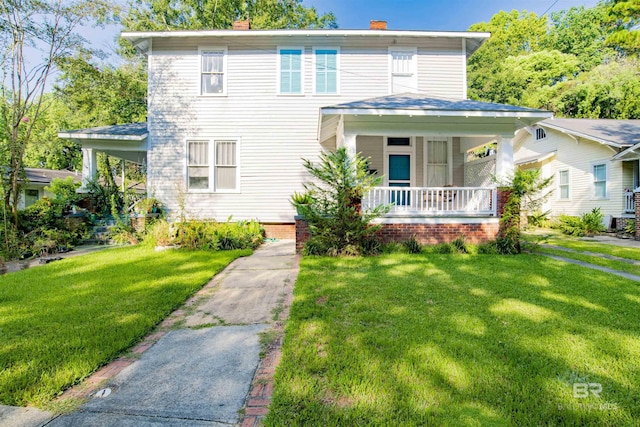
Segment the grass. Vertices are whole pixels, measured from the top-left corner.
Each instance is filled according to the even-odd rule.
[[[636,282],[537,255],[504,256],[490,255],[422,255],[392,254],[377,257],[341,259],[310,257],[303,258],[285,337],[282,360],[276,374],[276,387],[266,425],[380,426],[387,425],[477,426],[482,425],[602,425],[617,426],[632,425],[640,416],[640,288]],[[600,397],[577,398],[573,396],[574,383],[596,383],[602,386]]]
[[[546,238],[542,239],[538,236],[526,235],[525,238],[530,241],[536,241],[540,243],[560,246],[579,251],[585,251],[606,254],[622,258],[626,258],[640,261],[640,252],[637,248],[620,246],[600,243],[601,242],[578,239],[574,237],[565,236],[558,234],[556,235],[552,235]]]
[[[10,405],[44,405],[70,386],[80,381],[119,355],[142,338],[156,325],[235,258],[250,254],[250,250],[216,252],[194,251],[168,251],[156,252],[151,248],[139,246],[112,249],[67,259],[40,267],[0,276],[0,403]]]
[[[546,253],[563,257],[573,259],[608,268],[633,274],[640,276],[640,266],[631,264],[620,260],[614,260],[582,253],[575,253],[558,249],[538,247],[536,248],[536,252]],[[640,250],[635,250],[640,253]],[[589,252],[595,252],[594,250]]]

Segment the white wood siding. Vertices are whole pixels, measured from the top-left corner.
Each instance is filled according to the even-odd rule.
[[[290,194],[300,190],[308,177],[302,165],[302,158],[315,160],[322,149],[317,140],[319,109],[324,106],[372,97],[387,95],[389,86],[388,49],[393,43],[393,38],[341,40],[323,37],[281,37],[267,41],[254,39],[155,39],[149,59],[149,128],[148,181],[149,193],[163,200],[173,215],[178,215],[180,194],[184,194],[187,217],[214,218],[218,220],[257,219],[264,222],[292,222],[295,212],[289,202]],[[239,193],[186,193],[186,171],[185,140],[195,138],[237,139],[241,142],[238,161],[240,174]],[[447,40],[417,39],[419,89],[430,95],[452,98],[462,97],[464,69],[460,39]],[[227,49],[227,96],[199,96],[200,78],[198,47],[223,47]],[[299,96],[278,96],[277,46],[304,46],[304,94]],[[340,95],[313,95],[313,47],[340,47]],[[377,169],[382,172],[382,164]]]
[[[557,155],[541,163],[524,165],[525,168],[540,168],[546,176],[552,175],[554,179],[553,187],[554,192],[548,204],[554,217],[563,214],[577,216],[590,211],[594,208],[599,207],[604,215],[620,216],[624,209],[624,187],[629,187],[628,182],[632,181],[632,177],[627,177],[628,169],[624,168],[625,173],[623,175],[623,162],[613,162],[609,160],[616,152],[607,146],[596,142],[584,139],[575,140],[563,133],[549,129],[545,129],[547,138],[536,142],[529,133],[517,144],[514,156],[515,163],[522,159],[555,151]],[[592,167],[596,163],[606,163],[608,168],[608,197],[604,199],[598,199],[594,197],[594,191]],[[570,200],[560,200],[557,185],[557,173],[561,170],[568,170],[570,179]]]

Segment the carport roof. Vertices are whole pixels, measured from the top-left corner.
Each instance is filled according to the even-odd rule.
[[[141,141],[147,138],[148,134],[147,125],[146,121],[139,123],[135,123],[116,125],[98,127],[66,131],[62,131],[58,133],[59,138],[72,139],[89,139],[112,140],[135,141]]]

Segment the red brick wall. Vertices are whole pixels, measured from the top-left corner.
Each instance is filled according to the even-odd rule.
[[[384,224],[378,235],[384,243],[395,241],[400,242],[408,240],[414,235],[416,240],[422,244],[429,244],[448,243],[463,235],[468,243],[480,243],[495,239],[498,233],[499,225],[496,221],[491,223],[471,224],[459,224],[455,223],[443,224]]]
[[[308,224],[308,222],[300,218],[296,218],[295,223],[295,231],[296,249],[296,253],[301,253],[305,243],[309,239],[310,235]]]
[[[272,238],[293,240],[296,236],[296,227],[294,223],[261,223],[261,226],[264,228],[267,238]]]

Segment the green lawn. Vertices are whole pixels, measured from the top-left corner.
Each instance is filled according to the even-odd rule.
[[[249,254],[250,250],[218,252],[192,251],[168,251],[156,252],[151,248],[138,246],[105,250],[60,261],[44,266],[0,276],[0,403],[11,405],[44,405],[66,388],[83,379],[136,343],[156,325],[235,258]]]
[[[332,426],[355,425],[436,425],[440,426],[529,425],[632,425],[640,414],[640,286],[632,281],[537,255],[503,256],[481,255],[408,255],[394,254],[376,257],[341,259],[307,257],[303,258],[285,338],[282,361],[276,373],[276,389],[266,425],[315,425]],[[599,397],[573,397],[575,383],[579,396],[586,390],[602,390]]]
[[[630,247],[626,247],[602,243],[594,240],[593,241],[578,239],[574,237],[566,236],[560,234],[556,234],[541,240],[539,236],[526,235],[525,238],[530,241],[535,241],[543,244],[547,243],[553,245],[560,246],[579,251],[583,251],[599,253],[640,261],[640,251],[638,248]]]
[[[625,262],[622,260],[614,260],[583,253],[578,253],[560,250],[561,249],[547,248],[540,247],[535,249],[536,252],[545,253],[586,262],[592,264],[601,266],[616,270],[621,271],[640,276],[640,266]],[[589,252],[595,252],[596,247],[593,250]],[[640,250],[636,249],[639,254]]]

